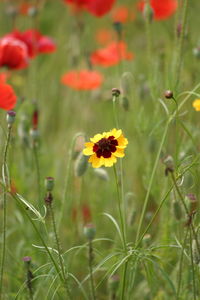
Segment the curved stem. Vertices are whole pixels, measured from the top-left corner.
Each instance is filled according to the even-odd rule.
[[[6,141],[3,159],[3,166],[2,170],[3,174],[4,182],[5,185],[3,189],[3,238],[2,245],[3,243],[2,249],[1,262],[0,281],[0,299],[2,299],[2,287],[3,283],[4,267],[5,263],[6,245],[6,234],[7,214],[7,189],[9,188],[10,182],[8,182],[7,165],[7,159],[8,149],[10,141],[11,133],[11,126],[8,127],[8,132]]]

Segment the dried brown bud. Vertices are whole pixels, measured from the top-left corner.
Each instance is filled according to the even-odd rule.
[[[112,91],[112,96],[114,96],[118,97],[121,93],[119,89],[115,88],[113,88]]]
[[[173,92],[170,90],[166,90],[164,94],[165,98],[170,99],[174,98],[173,97]]]

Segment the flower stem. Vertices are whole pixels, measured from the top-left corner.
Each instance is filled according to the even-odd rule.
[[[59,261],[62,274],[62,275],[64,282],[64,286],[66,290],[67,294],[70,300],[70,292],[68,286],[66,277],[65,273],[65,269],[63,263],[63,261],[61,253],[61,248],[60,243],[57,232],[56,227],[56,225],[54,213],[51,202],[48,206],[48,207],[50,214],[52,222],[53,229],[56,243],[56,245],[58,253]]]
[[[35,164],[37,177],[37,181],[38,195],[38,206],[41,210],[41,192],[40,177],[41,179],[40,172],[40,168],[38,156],[37,146],[35,145],[33,145],[33,151],[35,160]]]
[[[116,102],[118,98],[116,95],[113,95],[112,101],[113,105],[113,114],[115,122],[115,124],[118,130],[119,126],[118,115],[117,113]]]
[[[189,230],[189,227],[186,232],[185,237],[183,243],[181,254],[179,267],[178,278],[178,284],[176,298],[178,300],[179,298],[180,291],[181,287],[182,276],[183,262],[184,251],[186,246],[187,239]]]
[[[96,300],[95,289],[94,285],[93,270],[92,263],[93,265],[93,251],[92,240],[89,240],[88,251],[88,261],[89,265],[90,279],[91,291],[92,295],[92,299],[95,300]]]
[[[173,182],[178,195],[179,195],[179,197],[182,203],[188,218],[189,219],[191,219],[191,221],[189,225],[191,228],[194,238],[196,241],[198,252],[200,256],[200,247],[196,232],[195,233],[195,229],[191,218],[192,218],[188,209],[187,205],[185,203],[184,198],[177,184],[176,179],[173,172],[171,172],[171,177]]]
[[[192,272],[193,288],[193,298],[194,300],[198,299],[196,297],[196,290],[195,275],[195,270],[193,257],[192,244],[192,231],[190,227],[190,250],[191,262]]]
[[[5,257],[6,251],[6,237],[7,217],[7,189],[9,188],[10,182],[8,182],[7,163],[7,159],[8,149],[10,141],[11,133],[11,126],[8,126],[8,131],[7,136],[4,153],[3,160],[3,178],[4,182],[3,195],[3,233],[2,250],[1,261],[0,280],[0,299],[4,299],[2,298],[2,294],[3,276],[4,274]]]
[[[168,119],[167,123],[166,124],[162,138],[159,149],[158,150],[155,162],[153,168],[150,180],[148,187],[148,188],[144,202],[144,203],[141,216],[140,218],[138,227],[136,235],[136,243],[138,243],[140,233],[141,229],[145,214],[149,198],[151,189],[153,182],[157,167],[160,157],[160,156],[162,149],[163,145],[165,141],[168,129],[171,119]]]
[[[126,243],[125,226],[123,215],[124,217],[124,215],[122,211],[121,204],[120,194],[119,187],[118,178],[116,169],[115,164],[113,167],[114,171],[116,184],[117,190],[117,196],[118,208],[120,219],[121,230],[122,234],[123,246],[125,254],[126,254],[127,250]],[[122,286],[121,293],[121,299],[123,300],[124,298],[125,289],[126,285],[126,276],[128,264],[128,261],[126,261],[124,265],[123,272]]]

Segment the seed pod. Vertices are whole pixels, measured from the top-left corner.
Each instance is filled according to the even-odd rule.
[[[76,160],[75,165],[74,172],[75,170],[75,176],[79,177],[83,176],[87,169],[88,165],[88,157],[86,156],[81,152],[78,156]]]
[[[144,9],[143,11],[143,15],[146,20],[150,23],[153,21],[154,13],[154,11],[149,3],[145,3]]]
[[[91,224],[86,224],[84,228],[84,234],[88,240],[92,241],[94,238],[96,233],[96,229],[93,224],[89,223]]]
[[[105,181],[109,181],[110,178],[109,177],[108,173],[105,169],[101,168],[97,168],[92,170],[94,171],[94,172],[97,177]]]
[[[117,88],[113,88],[112,91],[112,96],[119,97],[119,96],[121,93],[121,91]]]
[[[46,177],[45,180],[45,187],[48,192],[51,192],[53,190],[54,186],[54,178],[52,177]]]
[[[174,200],[173,203],[173,212],[176,219],[179,220],[182,218],[182,209],[180,204],[179,201]]]
[[[14,124],[16,113],[15,112],[10,110],[10,111],[7,112],[7,114],[6,118],[8,126],[12,126],[13,122]]]
[[[126,112],[127,111],[129,110],[129,105],[130,107],[129,102],[129,101],[127,97],[123,96],[121,100],[122,106]]]

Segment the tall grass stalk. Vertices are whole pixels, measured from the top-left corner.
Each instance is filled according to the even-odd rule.
[[[3,284],[4,268],[5,264],[6,248],[6,241],[7,213],[7,188],[8,190],[10,185],[9,178],[9,177],[7,165],[7,159],[9,144],[10,144],[11,132],[12,126],[9,126],[8,124],[8,130],[7,135],[4,152],[3,158],[3,162],[2,173],[4,185],[3,190],[3,227],[2,232],[3,230],[2,240],[2,244],[1,261],[0,280],[0,299],[4,299],[2,298],[3,294]]]

